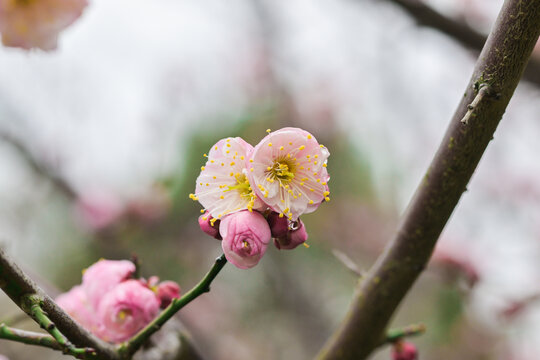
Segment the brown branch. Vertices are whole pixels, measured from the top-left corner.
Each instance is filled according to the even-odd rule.
[[[64,335],[74,344],[81,347],[87,347],[95,349],[100,359],[113,360],[119,360],[120,357],[113,346],[95,337],[86,330],[80,326],[70,317],[22,271],[6,253],[0,247],[0,287],[21,309],[25,308],[23,301],[25,297],[31,294],[35,294],[41,298],[43,310],[48,314],[48,316],[59,330]]]
[[[387,0],[398,6],[407,12],[420,25],[430,27],[438,30],[456,40],[469,49],[480,52],[487,38],[485,35],[472,28],[467,24],[451,18],[444,15],[435,10],[420,0]],[[533,57],[526,68],[522,78],[540,86],[540,60]]]
[[[28,165],[35,173],[40,175],[47,179],[49,179],[54,186],[68,197],[68,198],[73,199],[77,197],[77,194],[73,187],[61,177],[49,166],[37,160],[34,154],[17,138],[5,132],[0,132],[0,140],[12,146],[15,151],[25,160]]]
[[[451,121],[444,138],[426,174],[417,189],[400,224],[394,237],[357,289],[351,307],[342,324],[318,355],[320,360],[351,359],[365,359],[380,343],[388,323],[399,304],[425,267],[441,232],[457,204],[495,131],[520,79],[540,32],[540,0],[506,0],[478,60],[468,87]],[[489,84],[491,96],[485,96],[476,104],[474,121],[465,124],[461,122],[477,95],[477,91]]]

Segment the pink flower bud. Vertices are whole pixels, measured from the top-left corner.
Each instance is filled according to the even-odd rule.
[[[82,282],[82,286],[87,296],[89,302],[93,308],[97,309],[102,298],[107,292],[115,287],[115,286],[128,279],[135,273],[136,269],[135,265],[131,261],[123,260],[118,261],[110,260],[106,260],[102,259],[84,271]]]
[[[157,296],[152,291],[137,280],[127,280],[118,285],[113,289],[104,295],[97,312],[97,317],[103,327],[98,334],[99,337],[106,341],[117,343],[127,340],[155,318],[159,311],[160,302]]]
[[[207,234],[219,240],[223,240],[219,232],[219,228],[220,220],[217,220],[213,222],[211,220],[213,219],[209,212],[208,211],[206,212],[200,216],[198,220],[200,228]]]
[[[296,248],[299,245],[307,241],[308,237],[305,227],[302,221],[299,219],[295,222],[293,222],[293,229],[288,231],[284,236],[274,239],[275,246],[279,249],[286,249],[288,250]]]
[[[392,360],[416,360],[418,357],[418,352],[416,347],[414,344],[407,342],[399,341],[395,343],[392,349]]]
[[[157,295],[161,302],[161,308],[165,308],[170,304],[172,300],[176,298],[180,298],[180,286],[176,282],[170,281],[164,281],[157,286]]]
[[[56,299],[56,303],[66,312],[85,328],[93,332],[97,330],[99,326],[96,320],[94,312],[91,305],[88,301],[86,294],[82,286],[79,285],[74,287],[66,293],[59,295]]]
[[[267,221],[259,212],[255,211],[252,212],[245,210],[224,217],[220,225],[220,233],[223,238],[222,247],[227,260],[239,268],[244,269],[250,268],[256,265],[260,260],[264,254],[271,237],[271,232]]]
[[[5,356],[0,354],[0,360],[10,360]]]
[[[271,231],[271,235],[275,238],[279,238],[287,235],[289,228],[289,220],[282,214],[281,218],[277,212],[271,212],[267,218]]]

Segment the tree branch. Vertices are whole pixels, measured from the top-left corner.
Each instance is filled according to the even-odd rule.
[[[455,39],[469,49],[480,52],[485,42],[487,37],[483,34],[474,29],[467,24],[453,19],[446,16],[433,9],[421,0],[387,0],[398,6],[407,12],[410,16],[414,18],[419,25],[430,27],[440,31],[445,34]],[[540,86],[540,60],[533,57],[529,61],[522,78]]]
[[[457,204],[495,131],[520,79],[540,32],[540,0],[506,0],[478,60],[468,87],[452,119],[442,142],[428,170],[416,191],[393,238],[357,289],[351,307],[342,324],[323,348],[318,356],[320,360],[353,359],[365,359],[384,338],[384,331],[397,307],[426,265],[441,232]],[[464,125],[461,121],[483,85],[489,85],[492,96],[485,96],[476,104],[474,120]]]
[[[26,162],[28,165],[35,173],[40,175],[49,180],[53,185],[70,199],[73,199],[77,197],[77,193],[69,183],[62,178],[52,169],[48,166],[38,161],[29,149],[18,139],[11,135],[4,132],[0,132],[0,140],[12,146]]]
[[[174,299],[168,307],[156,318],[129,340],[118,347],[118,352],[121,354],[125,354],[132,355],[149,339],[151,335],[158,331],[163,325],[182,308],[200,295],[210,291],[210,284],[220,272],[227,262],[225,255],[222,255],[216,259],[214,264],[212,267],[202,280],[192,289],[179,299]]]
[[[113,346],[95,337],[85,329],[81,327],[70,317],[22,271],[4,251],[0,247],[0,287],[12,300],[16,304],[23,310],[28,310],[25,300],[26,297],[34,294],[41,299],[41,308],[47,313],[49,318],[63,335],[78,347],[86,347],[95,349],[99,359],[114,360],[119,360],[120,357]]]

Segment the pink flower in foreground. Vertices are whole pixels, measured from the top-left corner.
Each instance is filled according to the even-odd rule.
[[[292,228],[288,230],[286,234],[280,237],[275,238],[274,241],[275,246],[279,249],[285,249],[290,250],[295,248],[299,245],[304,243],[307,241],[308,237],[305,227],[302,221],[299,218],[297,221],[292,223]]]
[[[208,160],[205,165],[201,168],[201,172],[196,181],[196,187],[195,194],[190,194],[190,198],[194,200],[198,200],[214,219],[220,219],[224,216],[235,212],[247,209],[249,210],[262,208],[264,205],[255,195],[248,181],[246,174],[246,163],[253,148],[240,137],[223,139],[217,142],[211,149],[208,155]]]
[[[81,325],[92,332],[97,333],[99,330],[99,323],[97,322],[94,310],[92,306],[89,302],[85,291],[81,285],[72,288],[69,292],[62,294],[56,298],[56,302],[60,307],[77,321]]]
[[[411,343],[407,342],[399,341],[393,346],[392,351],[392,360],[416,360],[418,357],[418,353],[415,345]]]
[[[241,211],[224,217],[220,224],[220,234],[223,236],[222,247],[227,260],[239,268],[244,269],[251,268],[257,264],[264,254],[271,239],[271,232],[268,224],[265,218],[258,212]]]
[[[57,46],[58,33],[74,22],[77,18],[81,16],[83,10],[87,5],[87,0],[0,0],[0,32],[2,36],[2,41],[4,45],[12,47],[19,47],[24,49],[39,48],[43,50],[54,50]]]
[[[103,327],[98,335],[104,340],[117,343],[127,340],[155,318],[159,311],[160,303],[154,292],[137,280],[128,280],[118,285],[113,289],[104,295],[97,311],[97,317]]]
[[[0,354],[0,360],[10,360],[5,356]]]
[[[254,149],[248,167],[249,182],[256,195],[275,211],[295,221],[301,214],[314,212],[323,200],[329,200],[329,193],[327,184],[329,177],[326,167],[326,161],[329,155],[328,150],[323,146],[308,132],[297,128],[284,128],[267,135]]]
[[[102,259],[85,270],[83,275],[82,284],[88,300],[91,305],[96,309],[97,309],[101,300],[105,293],[106,293],[122,282],[130,278],[135,273],[136,269],[135,265],[131,261],[123,260],[118,261],[110,260],[106,260]]]

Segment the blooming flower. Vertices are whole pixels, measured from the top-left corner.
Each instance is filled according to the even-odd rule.
[[[140,281],[132,279],[123,282],[104,295],[97,310],[97,317],[103,326],[99,335],[104,340],[118,343],[128,339],[140,330],[154,318],[158,314],[160,306],[160,301],[154,292],[147,287]]]
[[[246,164],[250,154],[253,149],[252,146],[239,137],[223,139],[217,142],[211,149],[207,156],[208,160],[205,165],[201,168],[201,172],[196,181],[196,187],[195,194],[190,194],[190,198],[200,202],[214,219],[220,219],[224,216],[238,211],[247,209],[250,211],[264,207],[264,205],[253,192],[246,175]]]
[[[96,318],[93,307],[88,300],[87,295],[82,286],[79,285],[72,288],[69,292],[62,294],[56,298],[56,303],[78,322],[81,325],[85,328],[95,333],[99,332],[100,325]]]
[[[109,291],[122,282],[128,279],[135,273],[136,269],[135,265],[131,261],[123,260],[118,261],[110,260],[106,260],[102,259],[85,270],[83,275],[82,284],[88,300],[93,307],[97,309],[104,294]]]
[[[2,35],[2,41],[5,46],[18,47],[25,49],[38,48],[45,50],[54,50],[57,46],[57,41],[58,33],[71,24],[81,15],[83,10],[87,5],[87,0],[0,0],[0,32]]]
[[[147,324],[158,314],[160,306],[165,307],[175,298],[180,297],[180,287],[175,282],[169,281],[159,282],[159,277],[153,276],[148,279],[132,279],[135,269],[135,265],[129,261],[100,260],[84,272],[82,284],[74,287],[68,292],[61,295],[56,299],[57,303],[79,323],[102,339],[111,342],[120,342],[128,339]]]
[[[329,201],[329,192],[327,184],[329,177],[326,167],[326,161],[329,155],[328,150],[315,139],[309,132],[296,128],[284,128],[268,134],[254,149],[250,160],[247,165],[249,182],[256,195],[272,209],[291,220],[296,220],[301,214],[314,212],[323,200]]]
[[[251,212],[246,210],[229,215],[222,219],[220,225],[220,234],[223,236],[222,247],[227,260],[239,268],[244,269],[251,268],[257,264],[264,254],[271,239],[271,232],[268,224],[265,218],[258,211]]]

